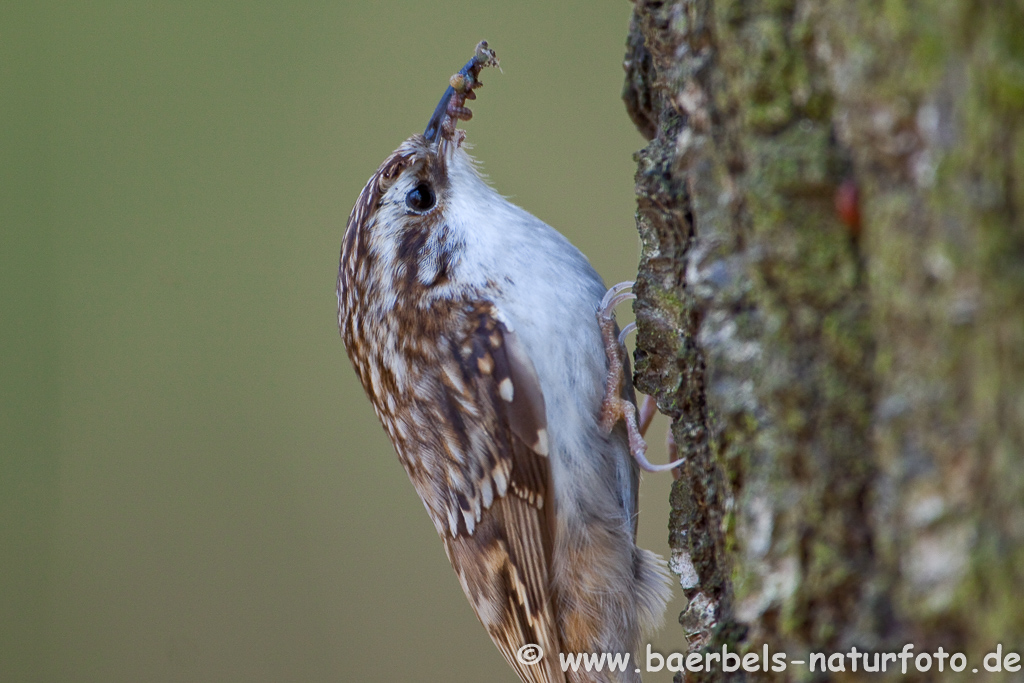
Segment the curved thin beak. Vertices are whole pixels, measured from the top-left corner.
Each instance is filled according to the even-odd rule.
[[[450,85],[445,91],[430,119],[425,130],[424,135],[428,142],[433,143],[437,142],[444,120],[447,115],[447,108],[450,101],[455,92]]]
[[[477,46],[474,55],[453,78],[460,75],[469,83],[468,94],[469,99],[473,99],[472,89],[479,86],[476,77],[482,67],[492,65],[496,66],[498,62],[493,51],[489,50],[486,41],[481,41]],[[437,142],[448,114],[448,107],[451,99],[455,94],[455,89],[450,85],[445,91],[430,119],[424,133],[424,137],[431,143]]]

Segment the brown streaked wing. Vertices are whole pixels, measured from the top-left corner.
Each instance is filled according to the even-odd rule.
[[[557,663],[560,645],[549,584],[550,556],[544,546],[549,544],[545,521],[537,508],[515,495],[509,495],[497,501],[484,515],[472,536],[462,534],[444,539],[447,553],[473,608],[499,650],[522,680],[528,683],[562,683],[566,680]],[[519,663],[517,652],[526,644],[540,645],[544,653],[544,658],[533,666]]]
[[[410,470],[410,476],[441,533],[447,554],[475,611],[500,651],[522,680],[531,683],[565,683],[558,661],[560,646],[550,579],[554,504],[547,453],[547,429],[543,395],[533,366],[517,338],[490,303],[481,300],[464,307],[460,322],[461,338],[452,340],[435,375],[439,385],[434,389],[437,428],[431,431],[441,443],[430,449],[444,461],[432,463],[432,469],[445,468],[449,474],[443,483]],[[516,653],[526,644],[540,645],[546,656],[530,667],[517,661]],[[427,460],[408,452],[403,462]]]

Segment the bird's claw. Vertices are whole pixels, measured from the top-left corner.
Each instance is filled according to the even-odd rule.
[[[656,405],[650,397],[646,397],[641,407],[639,422],[636,406],[621,395],[625,371],[623,342],[626,334],[636,328],[633,322],[617,335],[615,329],[614,308],[624,301],[637,298],[631,291],[632,282],[622,282],[610,288],[602,300],[597,312],[597,317],[608,362],[608,372],[605,382],[605,392],[600,415],[600,425],[605,433],[610,433],[619,420],[625,420],[631,454],[643,470],[651,472],[669,471],[682,465],[683,459],[656,466],[646,459],[646,444],[643,437],[656,411]]]

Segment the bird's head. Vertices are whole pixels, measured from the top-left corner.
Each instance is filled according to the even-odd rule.
[[[366,302],[371,295],[374,301],[387,307],[399,297],[411,295],[418,298],[421,294],[447,285],[457,264],[462,243],[460,232],[448,218],[457,199],[454,186],[485,186],[476,171],[473,161],[462,148],[465,132],[456,128],[457,121],[472,118],[465,101],[475,99],[474,89],[480,87],[479,72],[484,66],[498,66],[498,60],[485,41],[481,41],[467,64],[452,77],[423,134],[415,134],[403,142],[382,164],[363,189],[349,217],[341,252],[338,283],[339,322],[344,327],[344,315]]]

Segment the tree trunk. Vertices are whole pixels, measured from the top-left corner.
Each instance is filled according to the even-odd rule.
[[[637,222],[643,245],[637,292],[636,388],[657,398],[686,463],[672,493],[671,563],[690,602],[680,619],[690,650],[787,653],[785,672],[690,671],[677,680],[834,679],[840,663],[853,680],[875,661],[850,656],[851,648],[868,652],[964,653],[966,678],[1001,643],[1003,658],[1024,646],[1024,342],[1024,23],[1024,9],[1011,2],[753,0],[636,1],[627,50],[625,99],[630,116],[651,143],[637,155]],[[923,658],[886,662],[887,674],[946,680],[955,661],[932,656],[927,674]]]

